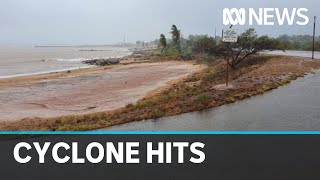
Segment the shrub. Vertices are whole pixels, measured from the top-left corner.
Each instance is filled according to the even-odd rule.
[[[199,95],[198,95],[195,100],[198,104],[206,104],[212,101],[213,100],[213,96],[211,94],[207,93],[203,93]]]
[[[126,105],[126,108],[131,108],[135,106],[131,103],[130,103]]]
[[[142,109],[148,107],[153,106],[155,103],[151,101],[146,101],[144,102],[138,102],[135,106],[136,109]]]

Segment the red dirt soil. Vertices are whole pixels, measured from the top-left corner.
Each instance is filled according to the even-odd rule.
[[[200,66],[194,65],[190,63],[176,62],[153,63],[147,63],[124,65],[117,66],[105,69],[99,68],[96,72],[71,74],[67,76],[50,79],[32,81],[22,84],[15,84],[11,82],[8,86],[3,86],[0,90],[0,121],[8,120],[10,121],[15,120],[35,118],[36,117],[45,118],[66,115],[77,115],[116,109],[130,103],[133,103],[142,98],[149,92],[164,86],[169,82],[193,73],[198,70]]]

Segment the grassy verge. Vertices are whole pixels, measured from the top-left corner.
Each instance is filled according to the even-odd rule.
[[[276,56],[257,56],[246,60],[235,70],[230,73],[230,77],[233,88],[219,89],[215,87],[224,83],[225,79],[225,61],[221,60],[217,60],[213,63],[203,63],[207,65],[202,71],[198,72],[158,94],[151,97],[145,98],[136,103],[132,103],[123,108],[118,109],[114,111],[75,116],[68,116],[46,119],[40,119],[24,124],[24,126],[8,126],[8,129],[13,130],[21,129],[54,130],[62,131],[71,130],[90,130],[130,122],[169,116],[220,106],[227,103],[231,103],[249,97],[260,94],[286,84],[293,80],[303,76],[313,68],[320,68],[320,62],[306,62],[302,59],[296,59],[296,61],[287,58]],[[162,56],[151,56],[148,60],[152,62],[163,60]],[[178,58],[169,56],[166,60]]]

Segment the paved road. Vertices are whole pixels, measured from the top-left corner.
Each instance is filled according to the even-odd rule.
[[[284,51],[286,52],[282,51],[270,51],[272,52],[267,52],[267,54],[281,55],[290,56],[304,57],[311,58],[312,56],[312,52],[310,51]],[[314,57],[318,59],[320,59],[320,52],[315,52]]]

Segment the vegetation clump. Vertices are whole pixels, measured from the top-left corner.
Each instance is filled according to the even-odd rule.
[[[195,101],[197,102],[195,103],[202,104],[206,104],[212,101],[213,100],[213,96],[211,94],[207,93],[201,93],[203,94],[199,94],[196,98]]]
[[[188,39],[184,39],[181,34],[181,32],[176,25],[172,25],[171,32],[172,39],[170,45],[167,45],[167,40],[163,34],[160,35],[159,45],[162,49],[161,50],[161,55],[165,48],[169,55],[177,54],[182,60],[188,60],[192,59],[192,54],[206,54],[209,58],[206,59],[212,59],[217,60],[211,57],[219,57],[227,60],[228,64],[232,69],[236,69],[237,66],[246,59],[252,56],[256,55],[260,52],[265,51],[280,50],[284,50],[284,45],[277,39],[269,37],[265,35],[259,37],[256,33],[255,29],[251,28],[247,30],[238,36],[237,42],[233,43],[223,43],[220,37],[220,41],[217,41],[217,38],[214,38],[207,35],[189,35]]]

